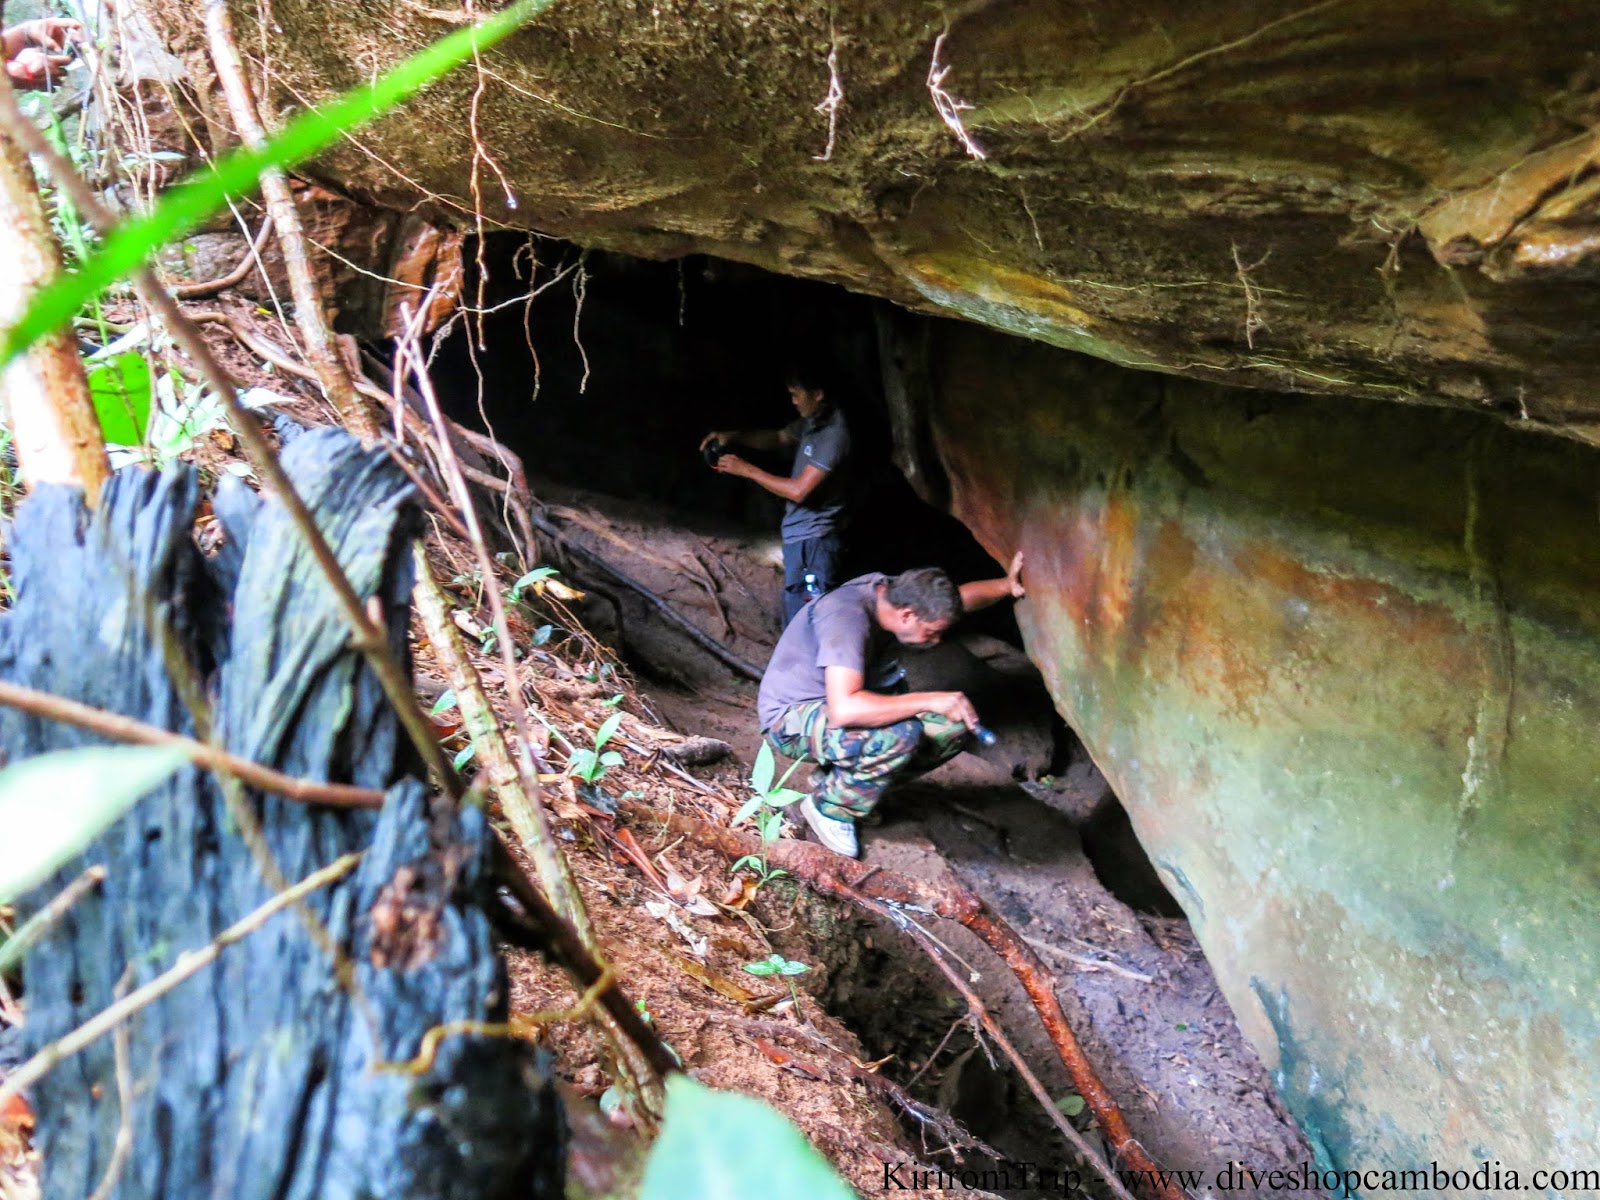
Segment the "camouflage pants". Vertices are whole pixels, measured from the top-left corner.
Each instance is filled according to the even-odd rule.
[[[923,713],[887,726],[872,728],[838,728],[827,725],[825,701],[817,700],[789,707],[766,736],[775,748],[787,757],[820,764],[812,796],[822,814],[839,819],[859,819],[869,814],[890,784],[920,775],[951,759],[963,748],[968,732],[965,725],[934,713]]]

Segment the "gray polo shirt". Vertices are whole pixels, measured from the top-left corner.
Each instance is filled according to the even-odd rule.
[[[850,434],[842,414],[831,406],[812,418],[796,420],[783,430],[798,440],[790,478],[798,477],[808,465],[814,465],[828,473],[803,504],[787,502],[781,526],[781,538],[787,544],[843,531],[845,516],[847,484],[845,461],[850,451]]]
[[[786,707],[826,697],[825,667],[839,666],[861,671],[870,683],[893,656],[899,644],[893,635],[882,629],[876,622],[876,586],[887,578],[881,573],[872,573],[851,580],[808,604],[784,631],[763,676],[758,697],[758,717],[763,730],[774,728]]]

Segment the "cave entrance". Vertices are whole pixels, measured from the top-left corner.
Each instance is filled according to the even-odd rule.
[[[957,520],[920,500],[894,463],[887,395],[905,394],[897,350],[919,318],[840,288],[698,255],[661,263],[518,235],[493,235],[464,249],[469,268],[462,298],[482,315],[459,317],[435,343],[432,375],[448,414],[466,426],[490,432],[522,457],[533,491],[560,531],[644,582],[687,618],[759,668],[779,635],[782,583],[777,561],[782,503],[746,480],[714,473],[698,451],[706,432],[783,426],[796,416],[784,384],[791,366],[819,370],[850,425],[860,488],[846,574],[938,564],[960,581],[992,576],[997,566]],[[1173,1064],[1252,1061],[1204,961],[1103,778],[1056,715],[1006,605],[963,623],[959,645],[905,663],[914,687],[965,689],[1002,741],[891,794],[865,839],[871,859],[910,873],[949,872],[980,893],[1062,969],[1079,1015],[1095,1029],[1091,1053],[1119,1095],[1190,1088]],[[952,1035],[944,985],[890,929],[852,931],[852,951],[834,973],[828,1002],[875,1055],[906,1055],[903,1079],[979,1125],[990,1119],[1004,1151],[1024,1157],[1059,1153],[1013,1078],[988,1070],[981,1046]],[[566,560],[595,605],[580,617],[648,683],[649,703],[683,732],[728,741],[745,767],[719,769],[720,782],[736,792],[756,752],[755,687],[673,632],[628,588]],[[1198,1161],[1213,1150],[1211,1116],[1224,1111],[1239,1134],[1235,1156],[1284,1135],[1258,1063],[1251,1100],[1208,1099],[1198,1122],[1180,1114],[1150,1116],[1146,1133],[1176,1161]],[[1032,1062],[1048,1061],[1054,1051],[1041,1040],[1023,1047]],[[1021,1001],[998,989],[985,1000],[1002,1009]],[[984,972],[983,988],[1000,988],[1001,973]],[[787,475],[786,456],[762,464]],[[1179,985],[1153,989],[1158,975]]]
[[[655,507],[775,545],[784,503],[747,481],[711,471],[697,448],[706,432],[722,429],[776,429],[796,418],[784,381],[794,367],[818,372],[851,427],[856,519],[844,576],[935,563],[960,580],[992,573],[993,563],[959,521],[920,501],[891,462],[891,433],[883,393],[876,301],[831,285],[789,278],[705,255],[660,262],[513,235],[489,235],[482,245],[483,281],[479,288],[478,249],[469,239],[464,299],[486,315],[462,317],[440,343],[433,371],[446,412],[468,426],[488,427],[523,458],[530,475],[544,483]],[[751,461],[787,476],[792,452],[768,456],[741,450]],[[778,589],[772,587],[772,617],[777,621]]]
[[[989,576],[996,565],[960,521],[920,500],[893,462],[891,420],[884,397],[900,385],[887,374],[900,369],[890,341],[919,318],[839,287],[701,255],[660,262],[515,234],[494,234],[465,246],[464,310],[437,344],[433,372],[442,405],[454,420],[492,433],[521,456],[537,491],[578,522],[603,554],[641,548],[624,565],[710,631],[718,628],[744,658],[761,667],[782,629],[778,529],[784,503],[748,481],[711,471],[698,447],[709,430],[778,428],[796,417],[784,380],[796,368],[819,375],[852,429],[855,517],[843,576],[937,564],[958,580]],[[990,724],[1010,735],[988,758],[1019,780],[1064,773],[1082,753],[1025,657],[1009,605],[964,620],[960,638],[908,663],[916,687],[966,690]],[[1083,814],[1085,850],[1107,888],[1138,911],[1168,917],[1179,912],[1142,852],[1114,795],[1103,787]],[[672,653],[632,596],[609,592],[617,649],[658,682],[700,683],[694,659]],[[790,455],[741,451],[770,470],[787,475]]]

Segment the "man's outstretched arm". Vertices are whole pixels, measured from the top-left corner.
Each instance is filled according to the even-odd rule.
[[[747,478],[772,494],[796,504],[804,503],[826,477],[827,472],[814,464],[808,464],[797,477],[780,476],[762,469],[735,455],[728,454],[720,458],[715,466],[717,471]]]
[[[773,451],[796,445],[796,439],[784,429],[763,430],[730,430],[712,431],[703,438],[699,448],[703,451],[714,442],[724,446],[741,445],[757,451]]]

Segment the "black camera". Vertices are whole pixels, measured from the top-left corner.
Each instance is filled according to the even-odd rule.
[[[715,469],[719,460],[726,451],[723,444],[719,441],[711,441],[702,447],[702,455],[708,467]]]

